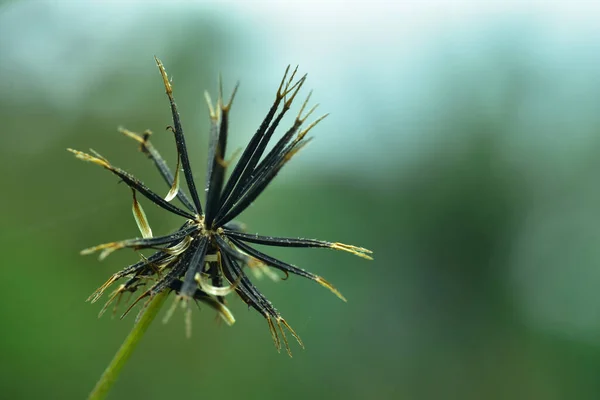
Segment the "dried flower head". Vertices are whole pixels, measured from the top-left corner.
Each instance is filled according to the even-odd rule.
[[[133,215],[143,237],[104,244],[83,250],[82,255],[99,251],[101,260],[117,249],[130,248],[135,250],[152,249],[157,251],[148,257],[140,255],[141,260],[114,274],[88,298],[95,303],[111,285],[120,279],[126,279],[110,296],[100,316],[113,301],[117,304],[124,293],[134,293],[141,289],[145,289],[127,309],[124,316],[142,299],[147,299],[146,304],[158,293],[168,290],[177,292],[174,304],[165,319],[169,318],[178,302],[186,308],[188,335],[190,331],[190,302],[201,302],[213,308],[229,324],[235,323],[234,317],[225,304],[225,296],[234,292],[248,305],[263,315],[267,322],[277,349],[281,350],[281,340],[291,356],[284,329],[288,329],[302,347],[300,338],[272,305],[249,280],[245,268],[272,276],[272,268],[282,271],[286,279],[289,273],[310,279],[329,289],[341,299],[346,300],[331,284],[321,277],[259,251],[250,244],[287,247],[319,247],[345,251],[370,260],[370,250],[345,244],[311,239],[274,237],[245,233],[243,224],[232,221],[253,202],[291,158],[311,140],[305,135],[327,115],[322,116],[303,129],[303,124],[317,106],[312,107],[304,114],[310,94],[301,106],[293,124],[267,153],[266,149],[276,129],[305,82],[306,75],[295,80],[297,68],[290,73],[289,66],[282,79],[273,103],[257,131],[253,136],[226,180],[226,170],[232,161],[225,158],[230,108],[237,90],[236,86],[228,102],[224,102],[221,83],[219,97],[214,107],[209,96],[205,93],[211,121],[205,203],[203,208],[194,179],[179,114],[173,96],[171,83],[161,62],[156,59],[171,107],[173,125],[167,127],[174,135],[178,157],[174,175],[149,140],[150,131],[140,135],[122,128],[122,133],[139,143],[140,149],[155,165],[170,188],[163,198],[129,173],[111,164],[108,160],[91,149],[91,154],[69,149],[79,159],[97,164],[112,172],[131,188],[133,196]],[[144,211],[137,199],[138,192],[159,207],[185,218],[183,225],[173,233],[154,237]],[[180,170],[183,174],[189,195],[179,188]],[[171,204],[176,197],[183,207]]]

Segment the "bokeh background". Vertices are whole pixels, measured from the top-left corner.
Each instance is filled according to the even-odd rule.
[[[226,91],[239,79],[241,86],[232,113],[232,149],[245,144],[265,114],[286,64],[300,64],[322,112],[332,113],[313,133],[317,137],[242,217],[251,231],[266,234],[320,238],[362,245],[375,251],[373,262],[326,250],[276,249],[274,254],[326,277],[350,300],[345,305],[320,286],[296,277],[280,283],[264,280],[257,283],[306,342],[306,351],[293,344],[294,358],[275,352],[265,321],[235,298],[229,301],[238,321],[232,328],[217,324],[211,310],[193,313],[193,339],[186,339],[182,313],[177,313],[167,325],[155,321],[115,386],[109,398],[388,399],[600,399],[600,138],[600,10],[594,1],[293,1],[165,2],[11,1],[0,3],[0,167],[2,171],[0,297],[0,397],[8,399],[80,399],[86,396],[133,324],[134,317],[96,319],[101,305],[84,303],[85,298],[113,272],[137,259],[136,253],[123,251],[103,261],[77,254],[84,247],[139,235],[131,214],[130,192],[105,170],[76,160],[64,148],[94,149],[159,190],[166,190],[156,171],[130,140],[117,133],[118,125],[137,131],[154,130],[153,143],[173,165],[175,153],[171,135],[163,130],[171,117],[153,55],[161,57],[171,75],[198,177],[203,177],[208,123],[203,90],[216,94],[218,73],[223,73]],[[155,233],[166,233],[182,222],[143,202]]]

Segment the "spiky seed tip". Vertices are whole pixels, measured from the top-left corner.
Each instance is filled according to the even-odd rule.
[[[365,248],[354,246],[337,242],[330,245],[332,249],[340,250],[348,252],[365,259],[372,260],[374,259],[368,254],[372,254],[372,251]]]
[[[299,336],[294,330],[286,321],[286,320],[281,317],[279,317],[279,322],[285,326],[292,335],[297,341],[300,346],[304,349],[305,347],[302,341]]]
[[[281,320],[283,319],[280,317],[276,319],[277,326],[281,334],[281,336],[287,352],[290,358],[292,357],[292,353],[285,333],[282,327]]]
[[[319,276],[318,275],[315,279],[316,282],[330,290],[330,291],[343,301],[347,303],[347,299],[331,284],[323,278]]]
[[[132,302],[120,317],[120,319],[123,319],[133,308],[138,302],[147,297],[150,297],[150,290],[147,290]],[[145,304],[140,311],[141,312],[145,309],[145,305],[148,304],[151,299],[149,299]],[[139,314],[138,312],[138,316],[139,318]]]
[[[296,118],[296,122],[301,123],[311,114],[318,105],[318,104],[312,107],[312,108],[306,116],[302,117],[302,114],[308,103],[312,95],[313,91],[311,90],[303,103],[300,108],[297,114]]]
[[[290,160],[301,150],[312,141],[312,138],[307,138],[304,142],[300,142],[296,144],[296,147],[292,148],[285,156],[283,160],[284,163],[286,163]]]
[[[155,60],[161,74],[163,81],[165,87],[166,93],[171,100],[172,98],[172,86],[165,69],[161,61],[155,56]]]
[[[105,259],[109,255],[116,250],[123,248],[122,242],[111,242],[109,243],[102,244],[81,250],[80,253],[82,255],[88,255],[96,252],[102,250],[101,255],[100,253],[99,259],[101,260]]]
[[[307,127],[300,132],[295,140],[297,142],[303,139],[308,132],[312,129],[319,123],[327,117],[329,116],[329,113],[326,113],[314,121]],[[315,105],[309,112],[310,113],[319,105]]]
[[[120,299],[121,296],[127,287],[123,284],[121,284],[117,289],[113,291],[103,307],[100,311],[98,315],[98,318],[102,317],[102,316],[106,311],[110,305],[116,298]],[[117,306],[118,304],[118,300],[116,305]],[[115,306],[115,310],[116,312],[116,308]]]
[[[267,313],[265,317],[267,321],[272,338],[274,342],[274,344],[278,352],[280,352],[281,348],[281,344],[276,330],[273,322],[271,318]]]
[[[192,321],[191,306],[190,308],[187,304],[185,311],[185,318],[186,336],[189,340],[192,336]]]
[[[104,291],[114,283],[120,276],[117,274],[113,274],[108,280],[93,293],[88,297],[86,301],[93,303],[94,303],[103,295]]]
[[[205,100],[207,104],[209,112],[209,116],[212,121],[217,121],[217,115],[214,108],[213,109],[212,100],[208,91],[205,90],[204,93]]]
[[[288,73],[291,66],[292,65],[288,65],[285,71],[276,94],[276,101],[280,100],[284,97],[285,93],[284,86],[286,79]],[[299,66],[296,66],[296,71],[298,67]]]
[[[289,99],[285,99],[284,108],[288,110],[291,106],[296,96],[299,92],[303,85],[306,79],[307,75],[305,74],[304,76],[293,85],[290,88],[285,94],[284,99],[287,94],[292,93]]]
[[[143,145],[146,141],[143,136],[129,130],[123,127],[118,127],[118,132],[119,132]]]
[[[306,77],[306,75],[298,81],[296,82],[292,85],[292,82],[298,70],[299,65],[296,65],[285,86],[282,93],[280,90],[280,98],[285,99],[285,98],[290,92],[294,90],[297,85]],[[283,79],[285,79],[286,75],[285,74]],[[286,73],[287,75],[287,71],[286,69]]]
[[[67,148],[67,150],[75,154],[75,157],[79,159],[87,162],[91,162],[101,166],[107,169],[111,169],[112,167],[108,162],[106,159],[99,157],[93,156],[84,152],[83,152],[69,148]]]
[[[224,112],[224,113],[229,111],[236,95],[240,84],[238,80],[233,90],[229,100],[227,104],[221,104],[222,111]]]
[[[165,314],[162,321],[164,324],[168,323],[175,311],[177,306],[181,300],[182,298],[181,296],[177,295],[169,308]]]

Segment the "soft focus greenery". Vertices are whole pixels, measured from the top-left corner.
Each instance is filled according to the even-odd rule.
[[[222,325],[208,308],[194,313],[192,339],[186,339],[182,313],[176,313],[167,325],[154,322],[113,389],[110,399],[216,398],[259,399],[597,399],[600,395],[600,225],[600,112],[600,60],[598,43],[589,40],[579,49],[540,50],[534,31],[500,23],[499,28],[462,32],[456,42],[440,37],[423,59],[419,79],[391,81],[388,93],[402,93],[404,85],[420,95],[420,106],[370,94],[368,73],[356,81],[356,96],[364,100],[364,122],[344,131],[348,145],[319,147],[319,137],[337,128],[335,116],[315,130],[314,150],[337,157],[305,164],[300,160],[314,149],[312,144],[242,217],[251,232],[287,236],[314,237],[364,246],[374,251],[374,262],[326,250],[276,249],[273,254],[326,277],[349,299],[346,305],[320,286],[295,276],[277,284],[266,279],[257,283],[304,340],[306,351],[292,343],[293,360],[275,351],[265,320],[232,295],[230,303],[237,320],[233,328]],[[247,50],[239,57],[265,56],[260,39],[252,39],[253,27],[207,11],[169,17],[162,25],[153,20],[144,30],[119,39],[117,48],[100,58],[85,37],[60,57],[62,65],[49,65],[43,87],[6,55],[43,53],[45,44],[14,50],[28,30],[25,20],[9,39],[0,39],[0,122],[0,167],[4,177],[0,201],[2,257],[1,286],[0,397],[8,399],[81,399],[87,395],[131,328],[135,316],[96,319],[102,305],[83,302],[111,273],[136,260],[134,252],[120,252],[103,261],[77,254],[84,247],[138,235],[131,213],[130,191],[102,168],[75,160],[65,148],[94,149],[161,192],[168,190],[133,142],[115,131],[121,125],[133,130],[153,129],[153,142],[173,165],[174,153],[167,102],[152,56],[158,54],[172,77],[199,182],[203,180],[208,121],[201,90],[215,92],[218,70],[228,70],[227,89],[245,67],[230,47]],[[244,84],[234,106],[232,135],[246,141],[261,117],[244,111],[268,104],[272,96],[248,92]],[[145,210],[155,233],[166,233],[182,222],[145,202]],[[68,21],[56,20],[42,8],[31,8],[32,19],[69,35]],[[75,70],[84,55],[92,60],[85,92],[70,89],[79,82]],[[467,57],[459,44],[467,37],[479,48]],[[384,58],[364,60],[373,68],[387,63]],[[362,151],[350,145],[356,139],[370,144]],[[336,112],[343,119],[345,99],[339,99]],[[272,92],[276,89],[279,76],[271,76]],[[327,84],[319,84],[318,93],[328,92]],[[251,60],[258,66],[269,57]]]

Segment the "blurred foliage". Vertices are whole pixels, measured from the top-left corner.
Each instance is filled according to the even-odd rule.
[[[426,129],[410,163],[390,157],[382,168],[341,171],[316,168],[299,176],[293,165],[242,218],[251,231],[285,236],[316,237],[360,245],[374,250],[374,263],[332,252],[279,249],[275,254],[328,278],[349,300],[346,305],[318,286],[294,277],[283,283],[262,282],[258,284],[305,341],[306,351],[295,348],[293,360],[274,350],[265,321],[234,298],[230,301],[238,322],[231,328],[219,325],[208,310],[194,313],[193,338],[186,339],[180,313],[165,326],[156,321],[114,388],[111,398],[220,397],[230,398],[467,399],[596,399],[600,390],[598,378],[600,317],[597,292],[600,230],[596,227],[600,190],[596,177],[600,124],[597,113],[598,78],[592,79],[588,98],[543,95],[547,82],[539,78],[540,66],[522,59],[532,57],[525,46],[484,52],[462,76],[450,67],[461,62],[461,55],[443,51],[433,74],[438,88],[431,95],[431,110],[417,117]],[[207,123],[200,90],[215,76],[230,38],[212,16],[181,15],[168,21],[169,30],[154,26],[139,37],[125,37],[116,57],[105,61],[97,68],[110,68],[73,106],[64,106],[62,97],[31,86],[25,72],[11,71],[10,62],[0,47],[1,67],[14,73],[0,94],[0,167],[4,173],[0,238],[3,252],[1,318],[4,327],[0,347],[0,382],[5,398],[82,398],[88,393],[130,328],[134,318],[96,319],[100,307],[82,301],[113,272],[136,258],[132,253],[115,254],[103,263],[77,255],[80,248],[138,234],[130,214],[130,193],[104,170],[74,160],[64,149],[93,147],[117,165],[137,174],[151,187],[164,186],[136,145],[115,131],[118,124],[137,131],[153,129],[153,142],[173,164],[173,138],[163,130],[171,115],[150,53],[141,54],[135,43],[156,41],[174,85],[198,175],[202,177]],[[148,206],[146,210],[155,232],[166,232],[180,222]],[[380,128],[396,135],[403,123],[391,112]],[[85,40],[72,53],[85,52]],[[347,135],[366,135],[364,127]],[[383,154],[402,150],[388,147]]]

